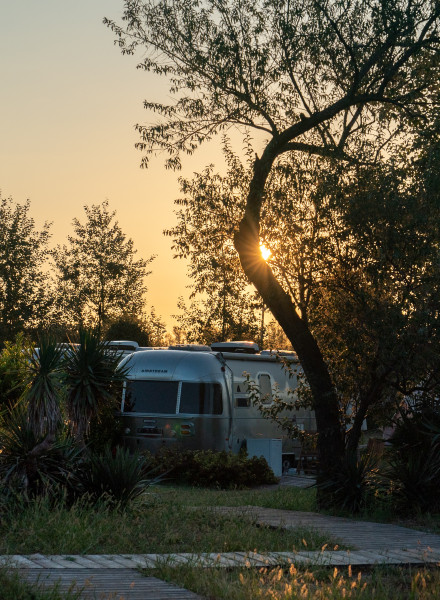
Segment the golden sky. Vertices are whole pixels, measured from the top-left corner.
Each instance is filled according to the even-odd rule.
[[[72,231],[71,221],[75,217],[84,222],[83,205],[99,204],[107,198],[125,234],[133,239],[139,256],[158,255],[152,266],[153,274],[148,277],[148,304],[171,326],[178,295],[187,295],[186,265],[183,261],[172,259],[170,240],[161,233],[175,223],[173,200],[179,196],[178,173],[166,171],[160,158],[153,160],[148,170],[139,169],[141,154],[133,147],[138,137],[133,127],[137,122],[148,123],[149,117],[142,105],[144,98],[166,101],[167,83],[136,69],[136,58],[122,56],[113,43],[113,33],[101,23],[104,16],[117,20],[122,12],[123,0],[1,0],[0,5],[0,188],[4,197],[11,196],[17,203],[31,199],[31,214],[39,227],[46,220],[52,222],[53,244],[63,243]],[[218,142],[203,148],[184,163],[184,170],[179,174],[187,176],[210,163],[221,161]]]

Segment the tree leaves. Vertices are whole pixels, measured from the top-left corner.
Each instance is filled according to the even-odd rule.
[[[107,200],[100,205],[85,206],[86,222],[82,223],[76,218],[73,222],[75,235],[68,238],[69,245],[58,246],[54,254],[54,262],[57,270],[58,280],[57,304],[66,322],[94,325],[100,328],[111,320],[123,314],[141,312],[143,305],[143,298],[146,291],[144,280],[149,273],[147,266],[154,258],[135,260],[136,251],[132,240],[127,238],[114,218],[116,213],[109,211]]]

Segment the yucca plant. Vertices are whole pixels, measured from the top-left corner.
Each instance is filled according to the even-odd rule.
[[[63,350],[53,337],[48,334],[44,334],[39,337],[38,342],[39,348],[28,350],[25,386],[22,398],[27,407],[27,415],[30,427],[37,437],[45,434],[53,437],[61,421],[61,399],[63,386],[61,372]]]
[[[384,473],[385,481],[391,484],[393,505],[400,512],[406,514],[413,514],[417,511],[426,512],[438,512],[440,508],[440,500],[438,494],[440,487],[440,449],[438,445],[430,448],[415,448],[404,460],[396,453],[392,453],[388,467]]]
[[[347,451],[344,458],[338,469],[325,479],[319,480],[317,486],[324,490],[327,495],[331,495],[332,505],[335,509],[338,509],[352,513],[358,513],[366,506],[373,493],[378,475],[377,463],[377,459],[374,455],[368,454],[362,454],[359,458],[355,452]]]
[[[108,446],[102,453],[89,455],[81,470],[77,473],[78,483],[78,488],[88,495],[95,502],[102,498],[115,503],[123,508],[130,501],[142,494],[149,485],[156,482],[159,478],[153,476],[151,470],[148,457],[137,453],[130,454],[129,450],[118,446],[114,451]]]
[[[394,434],[390,441],[389,463],[384,475],[386,479],[392,485],[394,505],[402,512],[411,512],[415,510],[439,512],[440,508],[440,501],[437,493],[440,488],[440,416],[438,412],[428,408],[406,414],[397,422]]]
[[[38,435],[30,424],[27,413],[27,409],[23,404],[19,404],[12,410],[2,415],[2,422],[0,428],[0,482],[6,489],[12,489],[30,496],[47,491],[54,484],[64,486],[69,484],[73,472],[77,467],[80,457],[80,453],[73,443],[72,438],[59,430],[56,439],[48,441],[47,435]]]
[[[115,401],[116,394],[119,390],[119,385],[125,380],[127,369],[119,367],[120,355],[114,351],[110,351],[106,343],[100,340],[98,332],[91,330],[81,329],[79,333],[79,344],[71,344],[63,364],[63,379],[66,390],[66,406],[71,428],[80,445],[85,446],[85,438],[88,433],[92,417],[96,416],[104,405]]]

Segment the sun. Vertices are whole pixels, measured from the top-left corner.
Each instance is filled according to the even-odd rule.
[[[271,250],[267,248],[264,244],[260,244],[260,249],[262,257],[266,262],[270,257],[272,254]]]

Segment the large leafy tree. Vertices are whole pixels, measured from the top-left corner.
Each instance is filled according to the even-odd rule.
[[[310,305],[310,327],[318,341],[338,391],[342,405],[350,408],[353,422],[347,437],[348,448],[356,450],[363,418],[373,416],[382,422],[396,411],[396,403],[413,393],[426,394],[438,393],[438,371],[440,358],[438,305],[440,286],[439,251],[440,231],[438,226],[440,205],[438,195],[427,193],[424,176],[418,163],[409,160],[405,169],[391,165],[356,169],[351,173],[338,178],[337,187],[332,190],[329,182],[326,192],[337,208],[337,228],[333,232],[332,266],[320,287],[315,290]]]
[[[49,224],[45,223],[40,231],[36,228],[34,220],[30,215],[30,200],[22,204],[16,203],[10,198],[4,198],[0,197],[0,344],[7,340],[12,341],[20,331],[29,330],[37,326],[45,316],[48,307],[47,282],[48,276],[43,267],[48,255]]]
[[[334,158],[343,161],[376,161],[389,141],[407,135],[407,121],[425,117],[438,76],[440,6],[436,0],[266,0],[201,0],[193,2],[179,2],[171,0],[126,0],[122,26],[108,21],[124,53],[134,53],[140,46],[144,52],[140,67],[168,77],[176,100],[170,106],[145,101],[145,107],[161,115],[158,124],[138,126],[145,157],[161,149],[168,153],[167,166],[179,168],[181,152],[192,153],[200,144],[228,126],[245,126],[264,132],[266,139],[254,161],[245,210],[235,237],[235,244],[243,269],[285,332],[297,352],[312,390],[319,434],[318,445],[322,473],[329,473],[339,465],[344,449],[339,420],[337,392],[317,340],[291,294],[286,290],[273,271],[260,257],[260,234],[262,213],[265,208],[268,177],[280,158],[290,153],[305,153]]]
[[[128,313],[135,314],[142,312],[146,290],[145,277],[149,274],[147,267],[154,257],[146,259],[135,259],[136,251],[132,240],[126,237],[115,218],[115,211],[110,211],[107,200],[100,205],[84,206],[86,220],[83,224],[77,219],[73,220],[74,235],[68,237],[68,245],[59,246],[54,253],[54,260],[57,276],[57,305],[62,318],[73,324],[90,325],[100,328],[112,320]]]
[[[426,183],[434,174],[423,165],[432,164],[429,148],[424,147],[422,153],[405,148],[408,163],[404,169],[397,164],[344,168],[333,161],[322,162],[311,157],[295,163],[283,161],[272,170],[266,192],[266,203],[261,222],[261,237],[273,253],[268,260],[272,270],[294,300],[303,320],[316,338],[338,392],[341,432],[346,430],[346,442],[351,451],[357,448],[363,420],[368,416],[383,422],[396,411],[396,401],[416,390],[419,394],[438,390],[438,370],[440,355],[438,343],[438,296],[440,288],[440,271],[438,267],[440,233],[438,192],[428,191]],[[219,228],[230,242],[244,209],[243,201],[249,181],[245,166],[227,149],[229,169],[226,176],[215,175],[212,168],[206,169],[185,184],[186,200],[180,200],[179,226],[173,230],[176,244],[190,254],[192,246],[197,247],[196,260],[203,265],[219,250],[205,241]],[[195,328],[202,313],[196,308],[187,316]],[[227,201],[229,213],[228,229],[222,214],[222,202]],[[209,225],[205,231],[203,217],[212,205],[218,209],[209,215]]]

